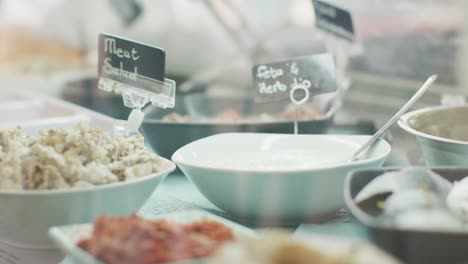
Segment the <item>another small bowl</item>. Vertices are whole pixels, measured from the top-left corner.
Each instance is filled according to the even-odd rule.
[[[0,215],[0,236],[2,240],[10,244],[25,248],[49,248],[55,246],[48,236],[48,229],[53,226],[92,222],[98,215],[107,214],[119,216],[136,213],[164,178],[176,168],[171,161],[161,158],[161,172],[127,181],[97,186],[90,188],[50,190],[0,191],[0,207],[2,211]]]
[[[345,175],[353,169],[374,168],[381,166],[390,152],[390,145],[383,139],[379,140],[368,153],[368,157],[362,160],[351,162],[347,161],[354,151],[371,136],[331,135],[301,135],[242,133],[228,133],[208,137],[191,143],[181,148],[173,155],[172,159],[205,197],[215,205],[241,220],[264,224],[287,224],[298,223],[308,219],[324,216],[344,207],[343,192]]]
[[[402,116],[398,122],[401,128],[414,135],[422,151],[426,163],[430,166],[468,166],[468,106],[453,106],[451,107],[443,106],[426,108],[410,112]]]

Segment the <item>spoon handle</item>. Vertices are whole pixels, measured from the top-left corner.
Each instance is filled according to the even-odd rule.
[[[437,79],[437,75],[431,75],[426,81],[419,89],[401,109],[375,133],[373,137],[366,142],[358,149],[354,152],[352,156],[350,162],[356,159],[358,155],[370,146],[386,132],[400,117],[420,99],[428,89],[435,81]]]

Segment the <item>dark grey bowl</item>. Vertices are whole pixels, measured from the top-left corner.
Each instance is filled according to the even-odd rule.
[[[150,107],[147,112],[141,130],[145,136],[147,144],[160,155],[169,159],[176,150],[192,141],[218,133],[231,132],[254,132],[277,133],[293,133],[293,122],[289,121],[266,122],[258,123],[249,122],[233,123],[203,123],[197,122],[181,123],[164,121],[160,119],[167,114],[174,112],[181,114],[188,114],[200,117],[210,117],[227,108],[234,108],[244,115],[253,114],[259,114],[264,112],[273,114],[282,111],[285,106],[285,102],[278,102],[263,104],[256,104],[252,99],[246,98],[215,98],[198,93],[196,94],[176,95],[176,107],[172,109],[163,109],[155,107]],[[118,119],[127,119],[131,109],[124,106],[122,96],[97,89],[97,78],[84,78],[86,79],[71,80],[62,87],[62,99],[74,103]],[[325,133],[331,125],[338,106],[334,100],[329,101],[327,95],[320,95],[315,97],[313,103],[319,106],[319,110],[324,114],[321,119],[299,122],[299,133],[311,133],[318,134]]]
[[[368,229],[369,233],[378,246],[407,263],[447,264],[458,263],[468,263],[468,234],[431,231],[418,231],[402,230],[384,226],[372,216],[378,213],[375,204],[376,200],[369,203],[365,203],[358,204],[354,202],[354,197],[370,182],[375,178],[385,172],[395,170],[395,169],[384,169],[355,171],[348,174],[345,183],[344,195],[346,204],[353,215]],[[450,181],[456,181],[461,179],[468,175],[468,168],[464,169],[456,168],[435,168],[432,170]]]
[[[214,134],[232,132],[288,133],[294,133],[293,121],[256,122],[244,121],[235,123],[221,122],[179,122],[163,121],[162,117],[170,113],[175,112],[183,115],[188,114],[200,117],[208,117],[213,116],[227,108],[237,109],[242,115],[267,113],[274,114],[283,110],[285,106],[285,102],[278,102],[262,104],[255,103],[252,99],[244,98],[224,98],[214,97],[198,94],[176,96],[176,107],[173,109],[162,109],[153,107],[147,111],[142,127],[142,131],[150,146],[160,155],[167,158],[171,158],[172,154],[181,147],[191,142]],[[337,108],[337,104],[331,103],[323,106],[320,110],[323,114],[322,118],[306,121],[301,121],[298,123],[299,133],[304,134],[325,134],[333,122],[333,118]]]

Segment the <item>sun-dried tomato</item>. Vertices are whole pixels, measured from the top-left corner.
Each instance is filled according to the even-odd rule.
[[[146,264],[154,264],[186,259],[207,257],[213,254],[224,242],[233,240],[234,236],[231,230],[224,225],[218,222],[210,220],[203,220],[188,224],[183,224],[161,220],[147,220],[135,215],[127,217],[100,216],[94,223],[94,229],[91,238],[79,241],[78,246],[101,261],[107,264],[121,264],[125,263]]]

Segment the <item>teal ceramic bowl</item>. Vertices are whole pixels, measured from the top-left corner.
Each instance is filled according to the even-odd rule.
[[[426,108],[410,112],[401,117],[398,123],[400,127],[415,136],[426,162],[430,166],[468,166],[468,106],[453,106],[452,107],[442,106]]]
[[[0,215],[0,239],[10,244],[28,248],[40,248],[55,247],[54,243],[48,238],[48,231],[50,227],[63,225],[92,222],[98,216],[102,214],[119,215],[125,215],[136,213],[153,192],[160,182],[171,172],[175,169],[175,165],[170,161],[162,158],[161,172],[154,174],[123,182],[115,183],[88,188],[60,190],[4,191],[0,191],[0,207],[2,211]]]
[[[205,197],[215,205],[229,213],[237,219],[268,225],[298,223],[310,218],[319,218],[344,207],[343,192],[345,175],[351,170],[367,168],[376,168],[382,165],[391,150],[390,145],[383,139],[378,141],[363,160],[347,162],[353,152],[371,136],[329,135],[301,135],[244,133],[227,133],[208,137],[191,143],[181,148],[171,158]]]

